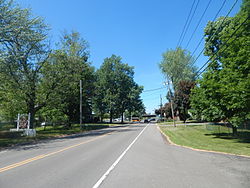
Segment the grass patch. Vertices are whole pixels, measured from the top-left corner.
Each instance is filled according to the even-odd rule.
[[[173,125],[173,121],[171,120],[166,121],[157,123],[159,125]],[[184,124],[184,122],[182,121],[175,121],[176,126],[177,125],[180,124]]]
[[[0,148],[11,146],[18,144],[29,143],[44,139],[55,138],[62,136],[85,132],[87,131],[99,129],[103,128],[107,128],[111,125],[109,124],[96,124],[90,123],[92,124],[84,124],[81,128],[79,124],[75,124],[68,128],[64,126],[52,126],[40,127],[36,128],[37,136],[35,137],[29,137],[21,136],[23,132],[18,132],[0,131]]]
[[[179,145],[192,147],[193,148],[208,150],[223,152],[241,155],[246,155],[250,156],[250,130],[243,130],[239,131],[238,137],[233,137],[230,131],[227,127],[222,127],[218,128],[218,126],[214,126],[212,129],[210,125],[208,130],[206,126],[202,125],[192,126],[190,125],[186,127],[184,126],[171,127],[173,126],[162,126],[160,127],[163,132],[170,137],[171,141]]]

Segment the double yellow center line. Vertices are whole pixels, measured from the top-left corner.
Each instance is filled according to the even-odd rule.
[[[73,145],[62,149],[57,151],[46,154],[39,155],[37,156],[23,161],[9,165],[2,168],[0,168],[0,173],[23,165],[30,163],[37,160],[42,159],[46,157],[48,157],[62,152],[79,146],[93,141],[110,134],[116,132],[118,131],[113,131],[110,133],[110,132],[99,136],[89,140]]]

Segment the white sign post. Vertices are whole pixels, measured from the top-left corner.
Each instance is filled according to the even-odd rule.
[[[20,114],[18,113],[17,126],[17,131],[19,131],[20,121]]]
[[[30,112],[28,115],[28,121],[27,128],[29,131],[30,127]]]

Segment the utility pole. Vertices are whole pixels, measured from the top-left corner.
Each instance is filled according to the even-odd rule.
[[[80,80],[80,126],[82,126],[82,80]]]
[[[162,105],[163,107],[162,102],[162,98],[160,94],[160,118],[162,122]]]
[[[165,81],[165,84],[169,85],[168,86],[168,91],[170,99],[171,110],[172,114],[173,124],[176,128],[175,120],[174,119],[174,115],[173,104],[172,97],[170,91],[170,83],[168,80],[167,84]]]
[[[173,125],[176,127],[175,121],[174,118],[174,114],[173,107],[172,96],[170,100],[172,114],[173,121]]]

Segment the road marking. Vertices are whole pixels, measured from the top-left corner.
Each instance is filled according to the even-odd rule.
[[[46,157],[50,157],[49,156],[57,154],[70,149],[93,141],[110,134],[118,131],[113,131],[108,133],[107,133],[94,138],[86,141],[84,141],[80,143],[67,147],[57,151],[46,154],[39,155],[35,157],[28,159],[25,160],[17,163],[12,164],[2,168],[0,168],[0,173],[17,167],[30,163],[37,160],[42,159]]]
[[[146,124],[148,125],[143,128],[143,129],[132,142],[125,150],[117,159],[104,174],[97,182],[92,188],[98,188],[101,184],[107,177],[110,173],[115,167],[124,156],[136,141],[148,126],[150,124]]]
[[[216,151],[210,150],[200,149],[194,148],[187,146],[175,144],[170,138],[168,135],[163,132],[159,126],[157,126],[157,128],[160,132],[166,139],[169,143],[171,145],[172,145],[185,148],[190,149],[194,151],[197,151],[211,153],[216,153],[221,154],[234,156],[238,156],[243,157],[250,158],[250,156],[244,155],[235,154],[223,152]]]

